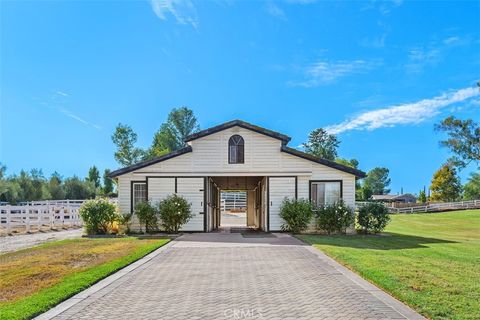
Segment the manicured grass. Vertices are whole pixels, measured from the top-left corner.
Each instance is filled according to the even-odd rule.
[[[392,220],[384,235],[371,236],[359,235],[335,236],[307,235],[298,236],[303,240],[310,243],[341,263],[353,270],[426,316],[433,319],[480,319],[480,210],[471,210],[444,213],[424,214],[392,215]]]
[[[167,243],[170,239],[141,239],[129,237],[122,238],[73,239],[49,243],[16,252],[0,255],[0,319],[27,319],[46,311],[52,307],[147,254]]]

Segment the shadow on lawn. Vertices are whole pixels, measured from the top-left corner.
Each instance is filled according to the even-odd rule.
[[[457,242],[448,240],[431,238],[393,233],[387,233],[380,235],[333,235],[329,236],[325,235],[308,235],[300,236],[301,239],[313,245],[326,245],[342,247],[347,247],[361,249],[386,250],[414,249],[417,248],[427,248],[429,244],[438,244],[459,243]]]

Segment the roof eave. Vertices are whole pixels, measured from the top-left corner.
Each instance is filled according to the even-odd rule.
[[[281,151],[288,153],[292,155],[300,157],[304,159],[324,165],[338,170],[352,174],[359,178],[366,178],[366,173],[360,170],[347,166],[328,160],[320,158],[314,156],[298,150],[286,146],[282,146]]]
[[[155,164],[187,153],[192,152],[192,146],[187,146],[185,147],[167,154],[162,156],[140,162],[133,165],[129,166],[113,171],[108,176],[113,179],[121,175]]]

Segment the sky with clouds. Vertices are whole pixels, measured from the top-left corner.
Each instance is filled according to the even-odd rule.
[[[110,136],[119,122],[131,125],[139,136],[138,146],[149,147],[155,132],[173,107],[188,106],[194,110],[203,129],[236,118],[287,134],[292,137],[291,146],[296,147],[302,144],[311,130],[322,126],[341,139],[340,157],[358,159],[362,170],[383,166],[390,168],[393,192],[416,192],[430,183],[431,175],[450,155],[437,144],[443,135],[434,131],[434,124],[449,115],[480,121],[480,90],[475,86],[480,77],[480,1],[352,1],[346,2],[303,0],[267,1],[233,1],[153,0],[149,1],[75,1],[1,2],[0,75],[0,161],[7,165],[9,174],[23,169],[42,168],[47,177],[55,170],[66,176],[76,174],[83,177],[94,163],[101,169],[118,167],[113,158],[114,148]],[[473,165],[461,173],[463,181],[474,169]]]

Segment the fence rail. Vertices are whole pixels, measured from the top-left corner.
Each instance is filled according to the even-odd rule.
[[[5,233],[9,234],[13,231],[22,231],[29,232],[33,229],[39,230],[43,228],[52,229],[66,227],[79,227],[83,225],[82,221],[79,214],[79,210],[81,206],[86,200],[49,200],[45,201],[39,201],[25,202],[14,205],[4,204],[0,205],[0,233]],[[116,203],[117,199],[111,199],[111,201]]]
[[[429,212],[436,212],[452,210],[471,209],[480,209],[480,200],[468,200],[470,201],[465,201],[442,203],[432,203],[421,205],[414,206],[410,207],[399,208],[391,207],[387,206],[390,213],[406,213]],[[356,202],[356,207],[361,207],[369,202]]]

